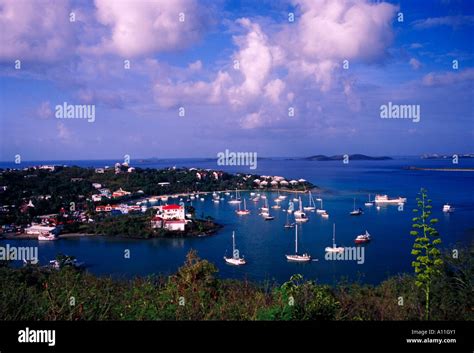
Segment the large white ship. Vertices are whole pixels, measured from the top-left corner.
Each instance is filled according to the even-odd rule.
[[[398,204],[401,203],[405,203],[407,200],[408,199],[400,197],[396,198],[388,198],[388,196],[386,195],[376,195],[375,198],[375,203],[394,203]]]

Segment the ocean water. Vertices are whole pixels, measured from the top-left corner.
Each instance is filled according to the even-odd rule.
[[[304,178],[321,188],[321,192],[314,194],[314,198],[321,197],[330,219],[323,219],[315,213],[307,212],[311,220],[299,227],[299,250],[310,253],[316,261],[304,264],[287,262],[285,254],[294,252],[294,229],[285,229],[286,215],[284,211],[292,195],[282,202],[282,210],[270,209],[275,221],[265,221],[258,215],[263,199],[257,204],[249,200],[250,194],[242,193],[252,214],[240,217],[234,213],[238,206],[227,203],[227,198],[219,204],[212,203],[211,195],[207,195],[205,201],[193,201],[198,217],[202,214],[211,216],[224,226],[215,236],[201,238],[132,240],[91,237],[38,243],[34,240],[1,240],[0,245],[39,246],[40,263],[46,263],[59,252],[75,256],[88,265],[88,271],[96,274],[126,277],[173,273],[182,265],[189,250],[194,249],[198,251],[199,256],[212,262],[219,268],[219,276],[225,278],[245,278],[256,281],[275,281],[280,283],[289,279],[292,274],[299,273],[308,279],[323,283],[333,284],[343,279],[375,284],[394,274],[412,272],[411,263],[414,257],[410,254],[414,239],[410,234],[417,193],[421,187],[426,188],[433,203],[433,215],[439,219],[437,227],[445,248],[451,249],[472,244],[474,232],[474,172],[449,172],[405,170],[404,166],[433,167],[474,167],[474,160],[461,159],[458,165],[452,165],[449,160],[423,160],[411,157],[399,158],[387,161],[351,161],[348,165],[339,161],[323,162],[279,159],[259,160],[257,169],[252,171],[245,167],[218,167],[215,161],[192,159],[163,160],[156,163],[134,164],[140,167],[159,168],[173,166],[199,167],[225,170],[231,172],[249,172],[265,175],[280,175],[290,179]],[[355,261],[329,261],[324,258],[324,247],[332,245],[332,224],[336,223],[336,241],[338,246],[354,246],[353,239],[368,230],[373,238],[372,242],[364,246],[364,264],[359,264]],[[393,197],[402,196],[408,199],[402,211],[396,206],[384,206],[379,210],[363,206],[370,193],[372,197],[377,193],[387,194]],[[244,266],[236,267],[225,264],[223,256],[232,252],[232,231],[236,232],[237,247],[248,263]],[[86,166],[113,165],[115,161],[62,161],[61,164]],[[356,206],[365,209],[362,216],[349,216],[355,196]],[[454,213],[444,215],[440,209],[448,201],[455,209]],[[278,193],[266,193],[271,206]],[[302,195],[303,205],[308,203],[308,195]],[[53,163],[45,161],[29,163],[33,165]],[[7,163],[0,163],[2,168],[15,166]],[[123,257],[126,250],[130,251],[130,259]]]

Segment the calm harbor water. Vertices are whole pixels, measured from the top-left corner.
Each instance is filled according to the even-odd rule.
[[[433,215],[439,218],[438,229],[442,237],[444,247],[452,248],[456,244],[468,245],[472,242],[474,231],[474,172],[447,172],[407,170],[402,167],[413,165],[420,167],[453,167],[449,160],[424,160],[406,157],[387,161],[353,161],[346,165],[339,161],[323,162],[295,160],[258,160],[258,169],[249,171],[248,167],[218,167],[215,161],[190,159],[166,160],[150,164],[132,164],[140,167],[159,168],[173,166],[199,167],[225,170],[231,172],[249,172],[264,175],[280,175],[289,179],[304,178],[321,188],[323,192],[313,195],[324,199],[324,207],[329,213],[329,219],[324,219],[312,212],[307,212],[311,220],[300,227],[300,249],[309,253],[319,261],[302,264],[286,262],[285,254],[294,252],[294,229],[285,229],[286,215],[284,211],[293,195],[282,202],[282,210],[270,209],[275,221],[265,221],[258,214],[263,202],[255,203],[249,200],[249,193],[242,193],[252,214],[238,217],[234,212],[238,206],[227,203],[228,197],[219,204],[214,204],[209,194],[204,201],[193,201],[198,216],[209,215],[225,226],[213,237],[177,239],[131,240],[89,237],[38,243],[33,240],[2,240],[0,245],[39,246],[40,262],[45,264],[59,252],[75,256],[88,265],[88,270],[96,274],[123,277],[154,274],[171,274],[182,264],[188,251],[196,248],[200,257],[207,259],[217,265],[221,278],[246,278],[257,281],[270,280],[284,282],[294,273],[301,273],[305,278],[331,284],[342,279],[357,280],[366,283],[377,283],[394,274],[411,271],[413,237],[409,235],[417,193],[421,187],[427,188],[433,203]],[[358,265],[356,261],[329,261],[324,259],[324,248],[332,244],[332,224],[336,223],[336,241],[339,246],[354,246],[353,239],[368,230],[374,240],[365,246],[365,262]],[[383,193],[392,196],[402,196],[408,199],[402,212],[395,206],[382,206],[380,210],[363,206],[369,194]],[[232,252],[231,232],[236,231],[237,247],[249,264],[241,267],[232,267],[224,263],[223,256]],[[96,166],[113,165],[115,161],[63,161],[66,165]],[[364,209],[364,215],[357,217],[349,216],[355,196],[356,206]],[[443,214],[440,209],[447,201],[455,208],[455,213]],[[461,159],[457,167],[474,167],[474,160]],[[271,207],[278,193],[266,193]],[[130,250],[130,259],[123,258],[125,249]],[[308,195],[302,195],[303,205],[308,203]],[[32,163],[32,165],[54,163],[45,161]],[[14,166],[4,163],[0,163],[1,168]]]

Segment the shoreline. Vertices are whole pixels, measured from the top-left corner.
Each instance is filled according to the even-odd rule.
[[[430,168],[416,167],[410,166],[403,169],[410,170],[429,171],[433,171],[452,172],[474,172],[474,168]]]

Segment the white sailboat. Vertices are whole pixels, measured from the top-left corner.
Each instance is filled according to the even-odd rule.
[[[354,206],[353,211],[350,212],[351,217],[352,216],[355,216],[362,215],[363,212],[361,208],[358,208],[356,211],[355,204],[355,197],[354,199]]]
[[[239,204],[241,201],[240,196],[238,190],[239,189],[236,189],[235,194],[235,198],[230,200],[228,203],[231,204]]]
[[[298,227],[296,224],[295,231],[295,254],[287,255],[289,254],[285,255],[288,261],[302,262],[306,262],[311,261],[311,257],[309,254],[305,253],[301,255],[298,255]]]
[[[307,216],[303,211],[302,207],[301,196],[299,199],[299,210],[298,210],[294,212],[295,220],[296,222],[300,222],[301,223],[306,222],[309,220]]]
[[[371,200],[371,196],[369,193],[369,198],[368,202],[365,202],[365,206],[369,206],[367,207],[373,206],[374,202],[372,201]]]
[[[269,210],[268,206],[268,202],[266,198],[265,199],[264,207],[261,207],[260,209],[262,212],[263,213],[267,212],[267,214]]]
[[[322,198],[317,198],[316,201],[320,202],[320,209],[319,207],[316,211],[317,214],[322,214],[327,213],[326,210],[323,209],[323,202]]]
[[[239,210],[236,210],[236,213],[239,215],[246,215],[250,214],[250,211],[246,209],[246,200],[244,197],[244,208],[242,211],[241,206],[240,202],[239,204]]]
[[[233,243],[233,247],[232,252],[233,256],[229,258],[229,257],[224,256],[224,259],[227,263],[238,266],[247,264],[246,263],[246,260],[242,257],[240,257],[238,249],[236,252],[235,243],[235,231],[233,231],[232,236]]]
[[[284,226],[284,228],[291,228],[295,227],[295,223],[290,223],[289,218],[290,212],[291,214],[290,210],[288,210],[286,218],[286,222]]]
[[[335,222],[333,225],[333,246],[331,247],[326,247],[325,250],[327,252],[335,252],[340,253],[344,252],[344,247],[338,247],[336,246],[335,237]]]
[[[311,191],[309,191],[309,202],[308,206],[304,207],[303,209],[306,211],[314,211],[316,209],[315,204],[315,203],[312,196]]]

